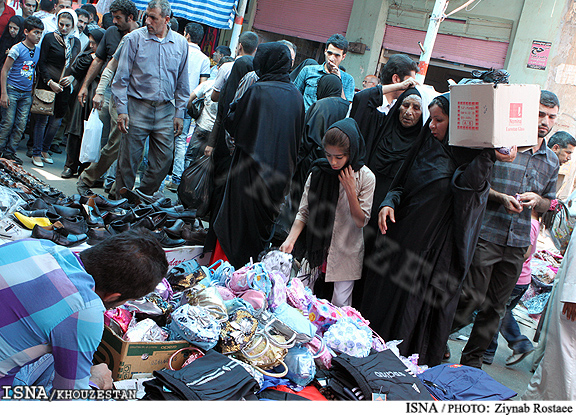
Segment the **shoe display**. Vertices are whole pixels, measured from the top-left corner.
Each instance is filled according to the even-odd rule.
[[[49,154],[42,151],[41,156],[42,161],[48,164],[53,164],[53,160]]]
[[[62,154],[62,151],[59,145],[55,144],[53,144],[50,146],[50,150],[52,153],[61,154]]]
[[[0,238],[3,238],[13,240],[17,240],[31,237],[32,231],[28,230],[22,228],[14,221],[7,217],[0,220]]]
[[[522,361],[527,356],[534,351],[534,348],[531,349],[525,352],[517,353],[515,352],[510,356],[506,359],[506,366],[510,366],[518,363]]]
[[[30,217],[26,216],[19,212],[14,212],[14,215],[22,225],[31,230],[37,225],[42,226],[49,226],[53,223],[46,217]]]
[[[105,227],[104,221],[98,208],[95,202],[93,197],[90,197],[85,204],[81,205],[84,207],[86,223],[89,227]]]
[[[176,219],[173,225],[165,228],[166,233],[171,237],[176,238],[180,238],[180,236],[185,225],[185,222],[181,219]]]
[[[61,174],[61,178],[67,178],[65,179],[73,177],[74,173],[70,168],[65,168]]]
[[[44,165],[41,157],[37,156],[32,156],[31,159],[33,164],[38,167],[44,167]]]

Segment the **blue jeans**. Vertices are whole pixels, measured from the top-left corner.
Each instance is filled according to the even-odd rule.
[[[182,174],[185,168],[185,156],[187,148],[187,143],[186,143],[192,120],[192,119],[186,112],[183,122],[183,128],[182,132],[175,140],[175,146],[174,159],[172,171],[172,181],[175,183],[179,183],[181,179]]]
[[[48,152],[62,121],[62,118],[55,118],[54,116],[42,115],[37,115],[34,130],[34,139],[33,156],[41,156],[41,152]]]
[[[498,337],[500,332],[506,340],[510,349],[517,354],[524,353],[533,349],[534,347],[528,338],[522,334],[512,312],[529,286],[529,285],[516,285],[508,301],[504,318],[500,322],[500,329],[495,335],[490,345],[485,352],[485,356],[489,355],[494,356],[498,346]]]
[[[11,154],[16,154],[15,150],[19,143],[25,130],[32,102],[32,96],[30,91],[26,92],[21,92],[10,85],[7,85],[7,93],[10,103],[8,108],[1,108],[1,112],[2,122],[0,126],[0,152]]]

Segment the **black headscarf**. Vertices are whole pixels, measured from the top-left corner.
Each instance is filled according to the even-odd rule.
[[[422,117],[414,126],[406,128],[402,125],[399,118],[401,106],[403,102],[408,96],[413,95],[421,96],[416,88],[409,88],[399,97],[385,119],[381,134],[374,144],[374,147],[370,153],[370,168],[383,175],[389,175],[393,177],[398,168],[397,163],[403,161],[406,155],[417,139],[422,129],[423,124]]]
[[[318,267],[326,260],[332,236],[336,207],[338,202],[340,181],[339,176],[341,170],[334,170],[326,158],[316,160],[312,165],[310,184],[308,196],[309,214],[306,238],[307,259],[312,268]],[[365,154],[364,140],[356,122],[351,118],[345,118],[333,124],[329,129],[336,128],[348,136],[350,144],[348,161],[344,167],[351,166],[355,173],[364,166],[363,158]]]
[[[296,79],[298,75],[304,67],[311,65],[318,65],[318,63],[315,59],[308,58],[301,62],[290,74],[290,78],[292,82]]]
[[[101,28],[94,28],[96,29],[92,29],[89,33],[89,35],[93,37],[95,41],[99,44],[103,37],[105,33],[105,30]]]
[[[0,64],[3,64],[6,59],[8,51],[16,44],[24,39],[24,19],[20,16],[16,15],[11,17],[6,25],[3,33],[0,38]],[[9,23],[14,23],[19,27],[19,31],[15,38],[12,38],[9,32]]]
[[[341,78],[334,74],[324,74],[319,80],[317,86],[317,100],[329,97],[340,97],[342,93],[342,83]]]
[[[259,45],[253,62],[255,72],[259,77],[259,81],[273,81],[290,82],[289,71],[292,64],[290,50],[286,45],[278,42],[270,42]]]

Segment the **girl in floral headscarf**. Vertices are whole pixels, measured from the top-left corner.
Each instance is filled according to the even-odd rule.
[[[71,9],[63,9],[57,15],[58,28],[55,32],[49,33],[43,39],[37,68],[38,74],[37,89],[54,91],[56,95],[54,110],[54,115],[37,115],[34,130],[34,143],[32,163],[39,167],[43,167],[44,162],[52,165],[53,161],[48,152],[53,139],[69,106],[70,95],[72,90],[71,85],[75,78],[70,73],[71,64],[80,51],[80,42],[78,38],[74,37],[73,32],[77,24],[77,14]]]

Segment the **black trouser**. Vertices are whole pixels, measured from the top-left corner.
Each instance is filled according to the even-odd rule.
[[[82,138],[76,135],[72,134],[68,134],[67,142],[66,147],[66,161],[64,167],[66,168],[70,168],[74,174],[77,173],[81,173],[91,163],[80,163],[79,158],[80,150],[81,146]]]
[[[470,270],[464,282],[452,331],[456,331],[470,323],[474,310],[479,310],[469,339],[463,350],[460,363],[470,366],[481,368],[483,356],[496,332],[498,331],[500,319],[504,317],[508,300],[515,286],[521,271],[527,247],[510,247],[498,245],[479,238]]]

